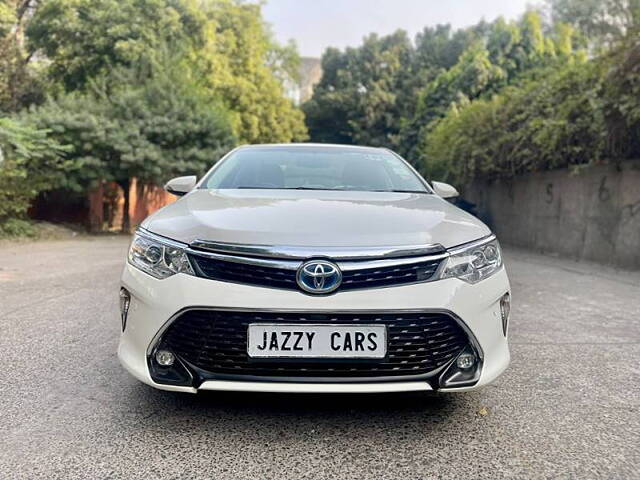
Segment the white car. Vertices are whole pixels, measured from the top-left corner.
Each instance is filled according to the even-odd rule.
[[[121,363],[135,378],[158,389],[187,392],[212,390],[278,392],[347,392],[468,391],[493,382],[507,367],[510,358],[507,335],[511,291],[497,239],[481,221],[444,200],[457,195],[455,188],[439,182],[427,183],[406,161],[387,149],[335,145],[293,144],[244,146],[231,151],[198,182],[195,177],[179,177],[167,183],[166,190],[183,197],[145,219],[134,236],[123,273],[120,294],[122,332],[118,352]]]

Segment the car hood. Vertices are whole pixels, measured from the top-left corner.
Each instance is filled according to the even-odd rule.
[[[165,207],[146,219],[141,226],[154,233],[186,243],[202,240],[254,245],[301,246],[310,247],[384,247],[438,244],[448,247],[459,245],[489,235],[490,231],[481,221],[434,194],[405,193],[283,190],[199,190],[191,192],[176,202]]]

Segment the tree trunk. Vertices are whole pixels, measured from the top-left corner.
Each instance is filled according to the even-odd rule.
[[[130,233],[130,217],[129,213],[130,203],[130,184],[131,186],[130,178],[119,183],[123,190],[124,200],[123,214],[122,227],[122,233]]]

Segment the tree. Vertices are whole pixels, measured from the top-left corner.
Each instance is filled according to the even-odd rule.
[[[593,62],[582,62],[556,69],[548,69],[546,75],[517,86],[510,86],[490,98],[483,98],[453,107],[446,115],[435,123],[425,145],[423,172],[433,177],[457,182],[463,185],[475,178],[511,177],[526,172],[587,164],[598,161],[609,154],[605,141],[608,129],[603,110],[603,69],[601,64]]]
[[[285,142],[307,138],[303,115],[284,95],[281,82],[277,77],[285,71],[290,72],[295,65],[297,54],[293,46],[281,47],[275,43],[262,19],[259,5],[236,0],[209,0],[198,2],[194,0],[49,0],[36,13],[27,31],[31,50],[50,59],[49,76],[68,92],[86,89],[92,80],[107,75],[114,69],[145,65],[149,79],[164,66],[162,58],[169,54],[195,77],[204,77],[203,88],[208,90],[208,95],[221,101],[229,112],[234,131],[240,142],[248,143],[267,142]]]
[[[601,59],[607,70],[607,74],[604,81],[604,108],[608,129],[606,137],[609,150],[612,158],[626,158],[633,157],[640,158],[640,25],[630,30],[627,34],[612,51]]]
[[[50,129],[52,137],[72,146],[72,150],[67,156],[74,164],[68,173],[64,187],[81,191],[101,180],[116,181],[123,190],[125,200],[123,230],[129,231],[128,203],[131,178],[147,183],[160,183],[175,175],[188,174],[201,174],[218,160],[235,142],[225,108],[203,93],[196,83],[185,77],[180,65],[171,67],[167,65],[163,72],[150,79],[139,81],[135,70],[119,70],[110,77],[94,83],[88,91],[70,94],[49,102],[30,113],[29,117],[38,127]]]
[[[170,51],[178,57],[203,44],[204,19],[198,10],[194,1],[186,0],[48,0],[37,10],[27,29],[28,43],[31,52],[44,56],[49,60],[48,74],[55,81],[60,82],[67,92],[84,89],[91,80],[107,74],[113,69],[144,64],[152,68],[164,51]]]
[[[201,9],[207,20],[205,47],[196,53],[200,73],[206,78],[213,95],[221,99],[231,114],[235,133],[241,143],[262,143],[300,141],[308,138],[303,113],[294,107],[291,101],[285,98],[281,78],[284,71],[290,74],[298,59],[293,44],[283,48],[275,44],[267,27],[262,19],[260,5],[234,0],[210,0],[201,4]]]
[[[444,116],[453,106],[496,93],[506,86],[525,81],[552,64],[571,63],[576,53],[573,44],[574,30],[566,25],[560,25],[545,36],[540,15],[530,10],[518,22],[508,22],[500,18],[490,23],[482,21],[471,27],[454,31],[447,24],[425,29],[417,37],[413,45],[402,31],[386,37],[368,36],[360,47],[344,50],[328,49],[322,58],[323,77],[315,89],[312,99],[303,106],[312,140],[346,143],[365,143],[393,148],[417,165],[421,164],[424,146],[433,123]]]
[[[45,132],[57,142],[49,145],[65,144],[71,146],[60,166],[63,175],[51,174],[57,180],[45,188],[60,187],[81,192],[100,181],[113,180],[123,187],[126,202],[131,178],[157,183],[180,173],[201,173],[237,142],[285,142],[307,138],[303,115],[284,95],[282,78],[293,75],[299,59],[294,45],[278,46],[261,16],[260,5],[237,0],[23,0],[0,0],[0,110],[15,112],[32,103],[30,110],[14,117],[25,125],[35,125],[35,132]],[[27,75],[47,81],[38,83],[24,81]],[[125,205],[124,229],[128,229],[128,209]],[[24,168],[12,168],[12,175],[22,175]],[[33,155],[27,168],[38,168]],[[38,88],[29,91],[23,87],[31,84]],[[33,90],[37,95],[27,96]]]
[[[399,31],[383,38],[373,34],[365,38],[362,46],[356,49],[350,48],[343,52],[329,48],[322,58],[323,77],[315,89],[313,97],[304,107],[308,120],[309,129],[314,140],[364,144],[376,146],[386,145],[395,146],[400,129],[403,111],[412,100],[409,84],[411,79],[412,46],[405,32]]]
[[[9,220],[18,219],[24,216],[33,198],[41,191],[57,186],[69,165],[62,155],[66,152],[66,148],[50,138],[48,131],[35,128],[27,123],[8,118],[0,118],[0,233],[11,233]]]
[[[466,29],[453,30],[449,24],[432,27],[425,27],[421,32],[417,34],[415,41],[415,70],[423,75],[431,72],[435,72],[439,73],[443,70],[447,70],[454,66],[458,61],[463,52],[479,37],[478,33],[472,28]]]
[[[24,32],[31,19],[33,11],[38,6],[38,0],[0,0],[0,112],[14,112],[25,106],[43,99],[42,91],[43,87],[38,69],[34,67],[31,57],[25,49],[24,40]]]
[[[631,30],[640,24],[640,0],[546,0],[550,13],[552,24],[564,23],[574,26],[584,35],[583,39],[584,43],[600,48],[610,45],[621,39]]]
[[[315,86],[312,98],[303,105],[310,136],[313,141],[324,143],[354,143],[353,134],[349,120],[351,114],[352,100],[357,92],[356,87],[350,79],[350,67],[348,57],[351,50],[347,50],[344,54],[335,48],[328,48],[324,53],[321,60],[322,70],[322,77],[319,83]]]
[[[445,115],[455,104],[477,98],[481,95],[498,89],[505,82],[505,72],[499,67],[491,63],[488,51],[481,42],[476,42],[464,52],[455,66],[439,75],[423,89],[418,100],[418,105],[415,115],[406,122],[401,133],[404,147],[403,153],[415,165],[419,164],[426,138],[434,122]]]

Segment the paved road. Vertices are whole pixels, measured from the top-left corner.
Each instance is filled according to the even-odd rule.
[[[475,393],[458,395],[296,396],[249,394],[174,394],[154,390],[135,381],[119,366],[115,353],[119,329],[116,299],[118,280],[128,240],[119,236],[0,247],[0,478],[407,478],[640,478],[640,274],[620,274],[605,268],[513,251],[507,253],[515,301],[511,330],[513,365],[495,384]]]

